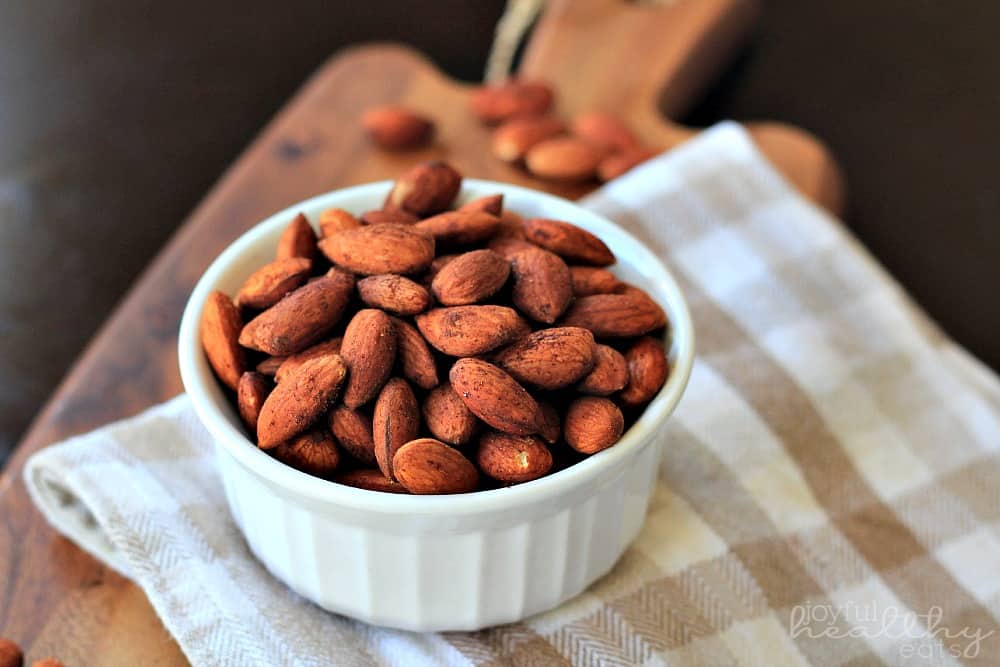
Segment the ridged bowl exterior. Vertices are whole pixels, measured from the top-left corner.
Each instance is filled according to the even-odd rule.
[[[232,294],[252,271],[271,259],[281,230],[298,210],[315,220],[323,209],[336,206],[352,210],[377,209],[390,186],[389,182],[346,189],[309,200],[269,218],[242,236],[214,262],[193,292],[182,321],[178,351],[183,382],[202,421],[214,437],[216,458],[231,512],[253,553],[272,573],[292,589],[322,607],[370,623],[416,631],[470,630],[519,620],[552,608],[580,593],[612,567],[641,528],[656,477],[663,442],[658,432],[684,391],[694,355],[694,338],[686,303],[666,269],[644,246],[613,224],[566,201],[519,187],[468,179],[463,183],[462,200],[503,191],[506,206],[527,216],[565,218],[600,235],[620,259],[614,270],[623,278],[644,288],[664,307],[671,322],[670,340],[666,342],[672,371],[668,383],[617,445],[546,478],[513,487],[457,496],[410,496],[371,492],[333,484],[288,468],[257,449],[243,434],[239,419],[208,367],[198,341],[198,324],[205,299],[214,288]]]

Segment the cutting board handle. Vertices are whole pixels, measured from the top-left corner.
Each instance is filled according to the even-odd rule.
[[[669,121],[685,112],[712,83],[749,34],[759,14],[758,0],[549,0],[526,47],[518,75],[556,82],[560,111],[566,117],[585,110],[611,111],[621,117],[650,145],[667,149],[693,136],[694,130]],[[823,143],[805,131],[779,123],[752,123],[747,125],[759,148],[793,185],[814,201],[837,215],[843,211],[844,187],[839,167]],[[559,81],[584,81],[586,85],[559,87]]]

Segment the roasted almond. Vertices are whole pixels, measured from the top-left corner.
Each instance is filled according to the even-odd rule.
[[[528,244],[513,252],[510,256],[513,278],[512,300],[519,310],[534,320],[548,324],[554,323],[566,310],[573,298],[571,274],[565,262],[555,254],[535,246]]]
[[[431,438],[422,438],[406,443],[394,454],[392,466],[398,480],[411,494],[447,494],[471,492],[477,488],[479,477],[475,466],[457,450]]]
[[[288,357],[282,356],[270,356],[257,364],[255,371],[263,375],[273,377],[275,375],[282,364]]]
[[[338,337],[316,344],[299,352],[284,358],[281,364],[274,373],[275,382],[279,382],[299,368],[301,364],[310,359],[326,354],[335,353],[339,353],[342,342],[342,337]]]
[[[472,305],[437,308],[415,316],[417,327],[430,345],[447,355],[462,357],[486,353],[510,342],[521,326],[517,312],[508,307],[492,305]]]
[[[625,358],[628,364],[629,382],[619,396],[622,403],[629,406],[640,406],[652,400],[666,382],[669,374],[669,366],[663,341],[647,336],[638,340],[626,351]]]
[[[408,225],[412,225],[419,221],[418,216],[401,209],[377,209],[366,211],[360,215],[360,219],[363,224],[368,225],[384,224],[391,223]]]
[[[577,390],[585,394],[604,396],[609,395],[624,388],[628,382],[629,378],[628,363],[623,355],[611,347],[598,344],[595,350],[595,361],[593,369],[586,376],[582,378],[577,386]]]
[[[385,476],[391,479],[398,479],[393,470],[393,457],[397,450],[406,443],[418,437],[420,422],[420,410],[412,390],[403,378],[391,378],[383,387],[376,401],[372,420],[375,456],[379,467]]]
[[[452,367],[448,377],[454,390],[473,414],[497,430],[518,435],[529,435],[539,431],[542,419],[540,408],[534,398],[510,375],[495,365],[475,358],[464,358],[458,360]]]
[[[385,209],[401,209],[422,217],[441,212],[450,207],[460,188],[462,177],[453,167],[441,161],[429,161],[417,165],[400,177],[395,183],[387,198]]]
[[[433,237],[411,226],[388,223],[366,226],[339,233],[320,241],[320,249],[334,263],[356,273],[374,275],[389,273],[402,274],[420,273],[434,261],[435,245]]]
[[[569,266],[571,276],[574,296],[579,297],[600,294],[616,293],[622,291],[625,285],[612,273],[606,269],[598,267],[582,266]]]
[[[509,261],[513,258],[516,253],[526,248],[538,248],[538,246],[528,242],[521,237],[513,236],[495,236],[487,243],[487,248],[495,252]]]
[[[372,419],[364,413],[340,405],[330,411],[328,418],[329,428],[343,449],[354,458],[373,467],[376,463]]]
[[[239,343],[245,347],[262,351],[275,356],[287,356],[303,350],[326,336],[340,320],[350,299],[354,285],[353,276],[340,272],[335,272],[309,282],[286,296],[276,304],[263,312],[244,326],[239,336]]]
[[[445,265],[457,257],[458,257],[458,254],[447,254],[443,255],[440,255],[435,258],[425,273],[422,278],[422,283],[429,289],[435,277]]]
[[[523,226],[525,238],[529,241],[549,250],[562,257],[567,261],[599,266],[611,265],[616,261],[613,253],[597,236],[575,225],[563,221],[541,218],[533,218],[524,221]]]
[[[209,363],[222,383],[231,389],[236,390],[240,378],[246,369],[246,360],[245,353],[238,341],[243,324],[238,308],[228,296],[219,291],[214,291],[208,297],[203,308],[200,324],[200,339]]]
[[[313,428],[281,444],[274,449],[275,458],[284,463],[303,472],[320,477],[327,477],[339,466],[341,457],[335,442],[331,435],[324,428]]]
[[[586,454],[592,454],[612,446],[620,439],[624,429],[624,418],[618,406],[606,398],[586,396],[575,400],[568,406],[563,425],[563,435],[568,445],[577,451]]]
[[[480,211],[459,211],[445,212],[422,220],[414,225],[415,229],[420,230],[432,235],[438,243],[447,244],[468,244],[480,242],[492,236],[500,225],[500,219],[496,216]]]
[[[380,470],[367,468],[363,468],[340,473],[333,476],[333,482],[365,490],[389,493],[398,493],[405,494],[409,492],[399,483],[385,477]]]
[[[237,389],[237,402],[239,414],[250,433],[256,438],[257,424],[261,408],[271,389],[270,381],[263,374],[252,372],[246,372],[241,376]]]
[[[546,113],[553,106],[554,96],[551,87],[543,82],[512,79],[501,83],[486,85],[473,90],[470,96],[470,109],[483,122],[493,124],[518,116],[540,115]]]
[[[291,257],[286,259],[276,260],[262,267],[250,275],[239,290],[235,301],[238,306],[256,309],[265,309],[275,304],[283,297],[303,284],[309,276],[312,264],[311,260],[300,257]]]
[[[303,213],[298,213],[279,238],[276,259],[285,259],[293,257],[299,257],[312,260],[316,257],[317,247],[317,240],[315,232]]]
[[[402,375],[413,384],[426,390],[437,386],[439,382],[436,363],[426,341],[417,329],[407,322],[398,318],[392,318],[396,333],[397,343],[397,357]]]
[[[395,328],[389,316],[380,310],[372,309],[363,309],[358,311],[347,326],[341,347],[341,354],[350,372],[342,401],[347,407],[355,409],[368,402],[376,396],[392,370],[396,354],[396,337]]]
[[[501,216],[503,212],[503,194],[495,194],[482,197],[472,200],[461,206],[456,210],[465,211],[471,211],[484,212],[496,216]]]
[[[427,290],[419,284],[403,276],[392,274],[382,274],[364,278],[357,283],[357,288],[362,301],[372,307],[379,308],[398,315],[413,315],[426,310],[430,303],[430,296]]]
[[[475,434],[478,425],[478,421],[449,383],[444,383],[430,391],[424,399],[422,410],[425,425],[432,435],[438,439],[453,446],[463,445],[469,442]]]
[[[641,335],[666,325],[666,316],[661,307],[648,297],[630,293],[631,294],[597,294],[576,299],[566,313],[561,322],[561,326],[576,326],[588,329],[598,338],[617,337],[632,337]]]
[[[262,449],[270,449],[306,430],[328,410],[339,394],[347,375],[347,367],[340,355],[328,354],[307,361],[269,394],[261,409],[257,426],[258,446]]]
[[[561,435],[561,418],[559,413],[552,404],[545,402],[539,402],[542,419],[539,431],[539,435],[543,440],[549,444],[554,444],[558,442]]]
[[[550,117],[538,116],[511,119],[503,124],[494,131],[491,144],[491,149],[494,156],[506,162],[517,162],[523,159],[532,147],[542,141],[559,135],[565,132],[566,128],[565,123],[558,119]]]
[[[434,132],[434,123],[418,113],[398,105],[385,105],[367,109],[361,116],[361,124],[372,140],[381,147],[390,150],[399,150],[417,148],[429,142]]]
[[[508,346],[495,355],[494,362],[520,382],[530,384],[543,389],[552,390],[568,386],[577,382],[594,368],[596,344],[590,330],[574,327],[555,327],[534,332]]]
[[[318,221],[322,236],[325,237],[331,236],[337,233],[360,227],[361,223],[356,217],[346,210],[339,208],[331,208],[322,212]]]
[[[639,147],[610,154],[603,159],[598,166],[598,177],[604,183],[624,174],[640,164],[654,157],[658,152],[648,148]]]
[[[544,140],[534,145],[525,155],[525,163],[529,171],[534,175],[548,180],[574,182],[590,180],[594,178],[599,164],[606,154],[605,150],[577,137],[557,137]]]
[[[601,112],[588,112],[576,116],[573,120],[571,128],[573,134],[610,151],[620,151],[637,148],[639,144],[638,138],[619,118],[612,114]]]
[[[552,466],[553,461],[552,454],[540,438],[533,436],[521,436],[489,431],[480,436],[476,459],[479,467],[486,475],[501,482],[520,483],[536,479],[548,473]]]
[[[431,290],[438,302],[446,306],[475,304],[492,296],[505,284],[510,273],[510,262],[487,248],[468,252],[457,256],[437,273],[431,284]]]

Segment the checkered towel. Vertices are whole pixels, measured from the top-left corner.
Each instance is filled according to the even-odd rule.
[[[660,478],[643,531],[612,572],[565,606],[516,624],[473,633],[422,635],[375,628],[322,611],[287,591],[252,558],[228,514],[208,439],[185,397],[34,455],[25,472],[32,497],[54,526],[140,585],[190,660],[197,665],[444,664],[757,665],[996,664],[1000,657],[1000,382],[943,335],[841,226],[792,192],[736,125],[722,125],[617,180],[586,200],[586,205],[618,222],[666,258],[691,302],[700,352],[686,396],[662,436],[667,441]]]

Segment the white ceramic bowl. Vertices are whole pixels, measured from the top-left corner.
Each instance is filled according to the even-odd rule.
[[[560,472],[518,486],[454,496],[409,496],[366,491],[325,481],[285,466],[258,449],[245,436],[237,414],[213,376],[199,345],[198,326],[204,302],[214,288],[233,295],[249,273],[272,259],[280,233],[299,210],[315,221],[323,210],[334,206],[357,212],[380,207],[391,183],[382,182],[339,190],[307,200],[274,215],[242,235],[215,260],[195,287],[184,313],[179,336],[179,361],[183,383],[202,422],[213,435],[218,466],[232,513],[253,553],[271,572],[298,593],[329,610],[375,624],[417,631],[469,630],[516,621],[551,608],[576,595],[611,568],[641,528],[658,468],[662,446],[661,427],[677,404],[687,383],[694,355],[694,336],[688,308],[676,282],[654,254],[615,224],[566,200],[512,185],[465,178],[459,200],[503,192],[505,206],[527,217],[548,217],[570,221],[600,236],[619,258],[613,270],[624,279],[642,287],[666,309],[671,325],[668,346],[672,373],[663,389],[618,444]]]

